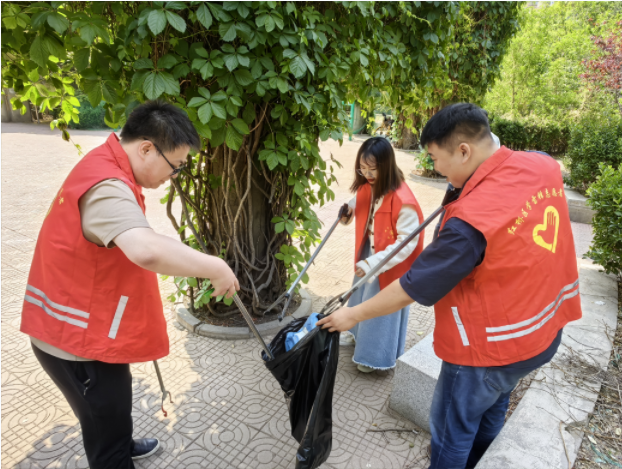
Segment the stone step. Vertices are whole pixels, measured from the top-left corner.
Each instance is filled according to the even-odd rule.
[[[592,224],[592,219],[595,213],[587,204],[587,197],[574,190],[565,187],[564,190],[568,204],[570,220],[579,223]]]
[[[390,398],[389,407],[423,429],[430,432],[429,417],[433,394],[440,374],[442,362],[435,354],[433,348],[433,334],[429,334],[404,354],[398,358],[393,383],[393,390]]]

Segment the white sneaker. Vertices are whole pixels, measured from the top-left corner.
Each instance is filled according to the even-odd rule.
[[[353,334],[349,332],[344,332],[340,334],[340,340],[339,342],[340,346],[351,346],[355,344],[355,338]]]
[[[364,365],[359,364],[357,367],[358,370],[364,373],[370,373],[374,371],[375,371],[375,369]]]

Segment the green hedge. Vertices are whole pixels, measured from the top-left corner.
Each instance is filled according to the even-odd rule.
[[[601,163],[615,168],[622,164],[622,119],[607,121],[591,119],[585,119],[572,126],[570,143],[567,155],[569,160],[568,168],[570,172],[570,176],[566,178],[566,183],[582,191],[587,190],[590,184],[594,182],[599,173],[599,167]]]
[[[77,97],[80,102],[79,113],[79,123],[75,123],[71,120],[68,128],[75,129],[87,130],[94,129],[109,129],[104,120],[105,110],[101,102],[97,107],[93,108],[90,103],[86,95],[79,95]]]
[[[534,150],[543,151],[553,155],[562,155],[566,153],[570,137],[570,130],[567,125],[560,124],[552,122],[524,122],[511,120],[496,116],[491,116],[490,121],[491,131],[498,136],[502,145],[514,150]]]
[[[589,198],[588,203],[596,212],[592,224],[594,239],[587,256],[603,267],[606,273],[616,274],[622,281],[622,163],[616,171],[612,166],[600,164],[600,174],[587,192]]]

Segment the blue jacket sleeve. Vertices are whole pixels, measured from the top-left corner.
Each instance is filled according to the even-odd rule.
[[[486,247],[486,239],[482,233],[466,222],[458,218],[451,218],[430,245],[420,254],[407,273],[400,278],[400,284],[409,296],[416,302],[426,306],[431,306],[440,300],[455,287],[458,283],[472,272],[474,268],[482,262]]]

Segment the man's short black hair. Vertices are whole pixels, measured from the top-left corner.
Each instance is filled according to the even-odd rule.
[[[130,114],[121,131],[121,140],[129,143],[141,139],[146,139],[151,141],[163,151],[172,151],[184,145],[196,150],[200,149],[200,138],[190,119],[184,111],[173,105],[160,100],[147,102],[135,108]]]
[[[487,113],[477,105],[469,103],[459,103],[446,106],[432,117],[425,126],[422,132],[420,140],[420,145],[425,146],[434,143],[442,147],[449,145],[453,147],[458,143],[458,140],[479,141],[486,137],[492,139]]]

